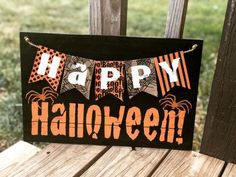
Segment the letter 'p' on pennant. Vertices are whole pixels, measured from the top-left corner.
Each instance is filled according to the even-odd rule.
[[[95,64],[95,100],[97,100],[109,94],[111,94],[123,101],[124,85],[125,76],[124,71],[124,61],[96,61]]]
[[[36,55],[30,77],[28,83],[32,83],[45,79],[54,90],[57,91],[57,90],[62,73],[63,69],[66,59],[66,55],[63,53],[61,53],[52,49],[47,48],[43,46],[39,46],[39,48]]]
[[[134,96],[141,92],[145,92],[157,97],[158,96],[156,78],[156,74],[154,60],[153,58],[143,58],[145,59],[141,59],[125,61],[126,76],[128,93],[130,99]]]
[[[172,53],[162,56],[156,57],[154,60],[155,65],[158,79],[159,81],[160,86],[162,95],[163,96],[172,88],[176,86],[179,86],[187,89],[191,89],[188,72],[187,69],[183,50],[179,52]]]

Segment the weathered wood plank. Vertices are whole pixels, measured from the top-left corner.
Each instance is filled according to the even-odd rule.
[[[226,15],[219,53],[214,77],[208,109],[208,113],[206,119],[201,150],[202,153],[230,162],[236,163],[236,124],[236,108],[236,73],[235,75],[236,67],[236,47],[235,43],[236,39],[236,0],[229,0]]]
[[[0,173],[2,177],[4,175],[3,172],[7,175],[10,171],[12,171],[19,165],[27,160],[38,152],[40,151],[40,149],[28,143],[23,141],[20,141],[18,142],[7,149],[0,153]]]
[[[100,35],[100,34],[109,35],[124,35],[126,34],[127,16],[127,0],[90,0],[90,33]]]
[[[98,176],[104,177],[117,176],[130,176],[128,177],[137,176],[146,176],[153,170],[168,151],[168,150],[164,149],[160,149],[140,148],[136,148],[136,150],[133,150],[129,147],[113,147],[108,151],[82,175],[83,177]]]
[[[226,167],[226,168],[222,176],[223,177],[236,177],[236,164],[229,163]]]
[[[170,0],[169,9],[167,17],[166,27],[165,32],[165,37],[172,38],[182,38],[183,34],[187,10],[188,0]]]
[[[184,176],[193,177],[197,176],[202,177],[216,177],[220,174],[222,167],[223,169],[224,162],[215,158],[191,151],[184,151],[172,150],[161,164],[153,174],[152,176],[161,176],[182,177],[186,177]]]
[[[6,176],[20,176],[18,177],[27,176],[38,176],[36,177],[45,176],[58,176],[63,177],[63,176],[67,177],[76,175],[77,173],[81,173],[88,168],[88,166],[99,158],[103,154],[109,149],[107,147],[101,146],[76,145],[65,144],[50,144],[26,162],[25,162],[18,167],[17,170],[13,171]]]

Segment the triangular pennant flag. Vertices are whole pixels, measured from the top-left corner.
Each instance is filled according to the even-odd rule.
[[[156,57],[155,57],[154,61],[158,78],[161,90],[162,96],[164,96],[169,90],[175,86],[180,86],[184,88],[191,89],[188,72],[187,69],[183,50],[179,52],[171,53],[167,55]]]
[[[154,60],[153,58],[146,58],[142,59],[138,59],[136,60],[125,61],[126,73],[127,86],[129,97],[130,98],[131,98],[141,92],[145,92],[155,96],[158,96],[157,86],[156,79],[156,74]]]
[[[89,99],[90,95],[90,90],[93,73],[94,69],[95,62],[96,61],[85,58],[75,56],[67,55],[67,62],[66,60],[63,76],[60,93],[63,93],[74,88],[75,88],[80,92],[88,99]]]
[[[61,53],[52,49],[47,48],[43,46],[39,46],[39,48],[36,55],[30,77],[28,83],[31,83],[36,82],[41,80],[46,79],[50,86],[56,91],[58,91],[57,90],[62,73],[64,65],[66,59],[66,55],[63,53]]]
[[[96,61],[95,66],[95,99],[97,100],[109,94],[111,94],[123,101],[124,85],[124,77],[125,79],[124,72],[124,61]]]

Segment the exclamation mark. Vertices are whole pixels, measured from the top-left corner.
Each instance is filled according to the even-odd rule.
[[[178,129],[177,133],[179,137],[175,139],[177,140],[176,141],[178,144],[179,145],[183,143],[182,133],[183,129],[184,122],[186,111],[184,111],[180,110],[178,114],[179,120],[178,118],[178,123],[177,127],[178,125]]]
[[[175,111],[171,110],[169,113],[169,124],[168,131],[167,142],[172,143],[173,143],[174,139],[175,127],[175,117],[176,119]]]

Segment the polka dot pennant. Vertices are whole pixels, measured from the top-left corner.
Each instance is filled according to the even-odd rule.
[[[39,50],[37,51],[36,56],[34,60],[34,62],[31,73],[28,83],[32,83],[45,79],[53,89],[53,90],[57,91],[59,83],[63,70],[66,59],[66,55],[63,53],[56,51],[52,49],[47,48],[43,46],[39,46]],[[49,77],[48,75],[51,68],[49,66],[47,67],[44,75],[39,74],[39,66],[42,60],[42,55],[44,54],[48,54],[49,56],[48,64],[51,64],[55,55],[57,57],[60,59],[59,67],[58,65],[56,76],[55,78]]]

